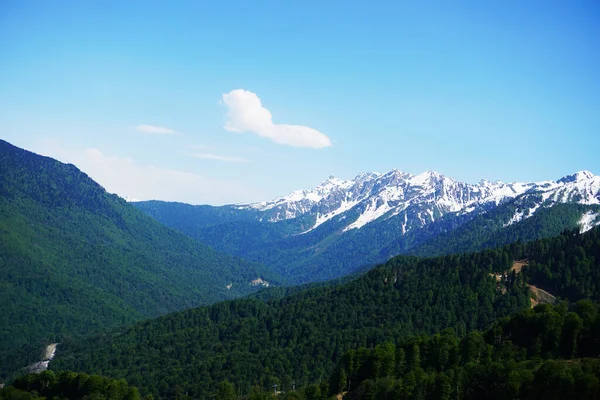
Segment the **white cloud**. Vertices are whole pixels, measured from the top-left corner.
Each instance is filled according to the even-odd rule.
[[[298,125],[276,124],[273,123],[271,114],[267,109],[262,106],[260,98],[255,93],[242,89],[238,89],[222,95],[223,104],[228,108],[227,115],[227,121],[224,127],[227,131],[236,132],[251,132],[263,137],[265,137],[277,143],[297,147],[301,147],[322,148],[331,146],[331,141],[326,135],[312,128]]]
[[[136,130],[145,134],[152,135],[169,135],[178,134],[178,132],[172,129],[164,127],[159,126],[147,125],[142,124],[135,127]]]
[[[195,153],[190,155],[195,158],[213,160],[227,162],[240,163],[244,163],[251,162],[251,160],[244,158],[234,157],[228,156],[224,156],[211,153]]]
[[[210,204],[217,205],[261,200],[265,195],[238,182],[219,180],[189,172],[161,168],[137,163],[132,158],[107,155],[94,148],[90,148],[83,150],[74,150],[61,147],[44,145],[44,150],[38,152],[75,165],[104,187],[108,192],[115,193],[124,198],[140,200],[158,200],[186,202],[192,204]]]

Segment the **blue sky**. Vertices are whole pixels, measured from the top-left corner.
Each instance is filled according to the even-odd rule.
[[[214,204],[262,200],[314,185],[332,175],[348,179],[364,171],[385,172],[394,168],[414,174],[431,169],[465,182],[487,180],[522,181],[554,179],[584,169],[600,174],[600,4],[595,1],[410,2],[164,1],[4,1],[0,1],[0,137],[17,145],[79,166],[113,193],[143,199],[152,198]]]

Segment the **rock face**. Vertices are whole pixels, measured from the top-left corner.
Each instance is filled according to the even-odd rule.
[[[48,369],[49,362],[53,359],[56,353],[56,348],[58,344],[57,343],[53,343],[45,347],[42,357],[42,360],[31,365],[26,368],[31,373],[37,373],[45,371]]]
[[[406,210],[403,232],[432,222],[448,213],[462,213],[485,212],[508,200],[527,194],[530,205],[527,209],[518,210],[506,226],[510,225],[531,216],[541,207],[549,207],[559,203],[600,204],[600,178],[588,171],[581,171],[554,181],[519,183],[490,182],[485,180],[473,185],[457,181],[433,171],[412,175],[395,169],[385,174],[364,173],[351,180],[344,180],[330,177],[314,189],[296,191],[287,196],[268,201],[245,205],[238,205],[238,209],[252,209],[260,212],[259,217],[261,221],[275,222],[292,219],[302,216],[311,216],[315,222],[306,232],[316,229],[325,222],[351,211],[358,218],[349,218],[343,231],[358,229],[381,218],[390,218]]]
[[[270,285],[270,283],[266,281],[261,278],[259,278],[252,280],[250,283],[251,286],[260,286],[269,287]]]

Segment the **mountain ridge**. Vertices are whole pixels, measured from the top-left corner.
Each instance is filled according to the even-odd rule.
[[[315,224],[303,233],[309,232],[328,220],[357,206],[363,209],[356,221],[347,226],[344,230],[357,229],[388,214],[388,218],[416,204],[432,203],[433,207],[426,210],[431,219],[449,212],[470,213],[481,207],[500,203],[527,193],[540,192],[546,196],[544,201],[551,198],[554,202],[564,202],[576,196],[581,198],[575,200],[578,204],[596,205],[600,204],[600,177],[586,170],[582,170],[554,181],[504,183],[500,181],[493,182],[482,179],[476,184],[468,184],[443,175],[435,171],[428,171],[415,175],[394,169],[384,174],[374,173],[361,173],[352,180],[342,180],[331,176],[313,189],[296,190],[285,196],[262,202],[233,205],[241,209],[254,209],[265,213],[269,222],[278,222],[282,220],[291,219],[310,213],[315,216]],[[424,220],[427,216],[420,215]]]

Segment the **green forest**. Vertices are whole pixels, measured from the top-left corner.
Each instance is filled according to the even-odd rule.
[[[485,332],[473,331],[461,339],[449,328],[435,335],[415,337],[403,341],[382,343],[370,349],[362,348],[346,352],[331,376],[329,394],[349,391],[348,398],[355,399],[536,399],[592,399],[600,396],[600,320],[597,306],[589,301],[579,301],[570,308],[565,302],[558,306],[540,305],[503,319]]]
[[[351,349],[343,353],[329,376],[314,383],[282,382],[276,379],[271,380],[273,391],[266,386],[254,386],[242,394],[236,385],[227,380],[219,382],[212,393],[198,396],[188,391],[185,386],[176,384],[168,397],[177,399],[210,398],[221,400],[274,398],[274,392],[280,399],[317,400],[332,399],[339,395],[348,400],[422,399],[426,400],[477,399],[597,399],[600,395],[600,314],[597,306],[588,299],[570,305],[566,301],[554,306],[545,304],[524,310],[511,317],[502,318],[486,331],[473,331],[460,337],[449,327],[435,334],[391,339],[373,346]],[[0,392],[0,400],[30,399],[141,399],[138,389],[128,385],[126,381],[64,371],[56,373],[48,371],[21,377]],[[147,394],[148,400],[154,396]]]
[[[28,374],[13,381],[10,386],[0,390],[0,400],[41,400],[66,399],[73,400],[77,399],[88,400],[141,400],[138,388],[128,385],[126,379],[112,379],[96,375],[90,375],[66,371],[62,371],[56,374],[52,371],[45,371],[38,374]]]
[[[275,384],[286,387],[326,381],[347,350],[374,347],[385,342],[397,343],[414,335],[438,333],[449,327],[458,338],[464,338],[471,332],[490,328],[496,321],[530,307],[529,282],[549,289],[554,295],[567,301],[597,296],[596,281],[583,273],[591,268],[597,272],[600,256],[600,229],[594,229],[582,235],[570,230],[557,237],[524,244],[515,244],[478,253],[426,258],[399,256],[351,281],[337,286],[317,287],[265,302],[258,299],[241,299],[193,309],[137,324],[132,327],[79,340],[65,340],[59,356],[50,366],[55,370],[68,369],[119,377],[124,376],[143,392],[163,397],[172,397],[176,386],[193,398],[212,396],[222,381],[229,381],[241,393],[249,393],[255,385],[265,390]],[[554,287],[529,279],[548,268],[570,271],[571,279],[568,286]],[[509,272],[514,260],[528,258],[530,265],[519,274]],[[503,274],[499,283],[494,274]]]

